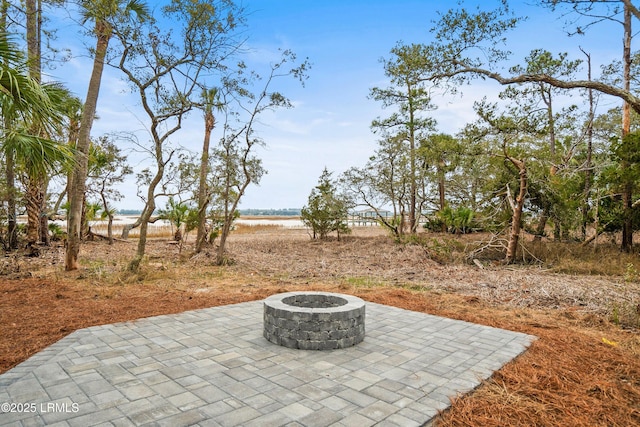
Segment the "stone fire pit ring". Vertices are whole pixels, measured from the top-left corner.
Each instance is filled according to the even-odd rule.
[[[308,350],[330,350],[351,347],[363,341],[365,333],[365,304],[362,299],[349,295],[324,292],[308,292],[304,291],[278,294],[269,297],[264,300],[264,336],[269,342],[290,348]]]

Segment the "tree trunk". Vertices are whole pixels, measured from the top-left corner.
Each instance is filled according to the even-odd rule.
[[[27,246],[34,249],[40,236],[39,230],[40,226],[40,216],[42,203],[41,188],[42,188],[41,183],[37,180],[29,178],[27,185],[27,192],[25,195],[27,211]]]
[[[631,252],[633,245],[633,219],[632,194],[633,184],[626,183],[623,188],[622,198],[624,213],[622,240],[621,248],[626,252]]]
[[[130,224],[126,224],[123,228],[121,235],[121,239],[125,240],[129,238],[129,234],[132,229],[139,227],[141,223],[138,218],[134,223]]]
[[[546,225],[549,218],[549,211],[548,207],[545,206],[541,215],[540,218],[539,222],[536,229],[535,234],[534,240],[536,241],[540,241],[541,239],[545,234]]]
[[[32,78],[40,83],[41,77],[41,15],[40,4],[35,0],[26,0],[25,5],[26,15],[27,46],[29,74]]]
[[[209,201],[209,197],[207,185],[207,175],[209,160],[209,150],[211,133],[215,125],[215,119],[213,115],[209,110],[205,115],[205,131],[203,145],[203,149],[201,158],[199,184],[198,201],[198,224],[196,240],[196,253],[200,253],[206,240],[206,212]]]
[[[111,33],[110,25],[103,21],[97,21],[95,33],[97,37],[95,57],[82,116],[75,156],[75,162],[72,184],[70,188],[70,203],[68,223],[68,241],[65,260],[65,269],[69,271],[78,269],[78,258],[80,247],[80,238],[83,202],[85,193],[86,180],[88,168],[88,156],[90,144],[91,129],[95,115],[104,63]]]
[[[39,219],[40,223],[39,228],[40,237],[39,241],[46,246],[50,246],[49,229],[49,219],[47,205],[47,195],[49,182],[49,178],[44,178],[41,182],[41,196],[40,217]]]
[[[47,227],[47,221],[43,221],[42,214],[44,209],[47,179],[34,172],[32,168],[27,168],[29,184],[27,199],[28,209],[27,240],[27,245],[32,248],[39,240],[46,244],[48,240],[48,229],[42,230],[43,225]],[[25,4],[26,20],[26,33],[29,76],[37,82],[41,82],[41,5],[39,1],[33,0],[26,0]],[[30,123],[31,134],[38,135],[42,133],[38,123]],[[31,253],[35,256],[35,251]]]
[[[105,186],[104,181],[102,188],[100,192],[101,197],[104,211],[106,213],[108,220],[108,241],[109,245],[113,245],[113,221],[114,217],[111,210],[109,208],[105,193]]]
[[[148,231],[148,225],[152,214],[155,209],[155,198],[150,198],[144,208],[140,218],[140,234],[135,256],[128,265],[127,270],[130,272],[134,273],[138,271],[146,249],[146,243]],[[149,192],[155,191],[155,184],[151,190],[151,186]]]
[[[114,240],[113,235],[113,223],[114,217],[110,212],[108,215],[108,241],[109,245],[113,245]]]
[[[43,196],[42,201],[43,205],[41,205],[40,214],[40,219],[39,217],[40,222],[38,230],[39,230],[39,241],[45,246],[50,246],[49,229],[49,218],[46,209],[42,207],[46,205],[46,196],[43,191]]]
[[[233,210],[229,206],[231,203],[231,183],[229,174],[232,172],[227,170],[225,174],[224,203],[224,221],[221,229],[220,238],[220,242],[218,247],[216,261],[217,265],[224,265],[227,261],[225,256],[226,242],[227,237],[230,232],[232,219],[231,214]],[[229,152],[227,149],[227,163],[228,161]]]
[[[513,210],[511,229],[507,250],[505,261],[506,264],[510,264],[515,260],[520,233],[521,225],[522,213],[527,191],[527,171],[524,161],[507,156],[508,159],[518,168],[519,172],[520,190],[515,202],[512,206]]]
[[[581,240],[586,241],[587,228],[589,209],[589,201],[593,176],[592,167],[593,137],[593,121],[595,113],[593,90],[589,88],[588,92],[589,106],[589,118],[587,130],[587,149],[585,165],[585,180],[583,193],[584,195],[584,199],[581,208],[582,219],[581,228]],[[592,78],[591,71],[591,56],[583,51],[587,57],[588,75],[588,79],[590,82]],[[596,228],[596,237],[598,232]]]
[[[233,201],[231,200],[232,188],[228,173],[226,174],[225,193],[225,202],[224,223],[221,230],[220,239],[217,255],[217,265],[225,265],[228,261],[225,256],[226,242],[228,236],[231,230],[238,204],[251,182],[250,174],[247,172],[246,154],[242,166],[244,170],[245,180],[234,195]],[[248,153],[249,147],[246,153]]]
[[[445,175],[444,170],[445,164],[444,159],[440,158],[438,161],[437,171],[438,179],[439,206],[440,211],[443,211],[446,205],[445,192]],[[441,225],[441,232],[445,233],[447,230],[447,224],[443,222]]]
[[[12,150],[5,150],[5,158],[6,162],[5,167],[5,174],[7,189],[7,228],[6,249],[11,250],[17,249],[18,245],[17,236],[16,199],[15,174],[14,154]]]
[[[409,82],[408,86],[409,102],[409,112],[410,116],[409,129],[410,155],[410,177],[411,181],[410,186],[410,192],[409,227],[411,234],[415,234],[417,230],[418,215],[420,214],[417,210],[417,188],[418,190],[416,172],[416,158],[415,121],[413,103],[411,96],[413,89],[412,85]]]
[[[79,237],[80,235],[80,241],[85,241],[87,237],[88,237],[90,232],[90,228],[89,223],[87,219],[87,212],[86,197],[84,197],[82,203],[80,232]]]
[[[544,84],[540,84],[541,88],[541,95],[544,102],[547,108],[547,118],[549,130],[549,145],[551,158],[554,163],[556,160],[556,145],[555,122],[553,110],[552,96],[551,89],[545,92]]]
[[[600,204],[600,193],[599,188],[596,193],[595,213],[594,214],[594,226],[596,239],[595,237],[594,242],[594,251],[597,247],[597,236],[599,235],[600,231],[599,232],[600,226],[599,206]]]
[[[5,32],[7,32],[8,28],[7,24],[8,22],[8,12],[9,4],[8,0],[1,0],[0,3],[0,31]]]
[[[622,242],[621,247],[624,252],[631,252],[633,246],[632,195],[633,186],[627,183],[623,188],[622,201],[623,199],[624,218],[622,234]],[[631,11],[626,1],[624,3],[624,37],[623,60],[623,80],[624,90],[630,91],[631,69],[631,41],[632,37],[631,28]],[[630,131],[630,105],[626,100],[623,104],[622,125],[622,138],[624,139]],[[629,168],[628,162],[621,162],[621,168]]]
[[[17,249],[17,232],[16,209],[15,167],[14,162],[14,154],[12,150],[5,149],[5,177],[7,188],[7,232],[5,246],[5,250],[12,250]],[[0,4],[0,23],[2,32],[7,32],[8,9],[9,5],[6,0],[2,0]]]
[[[162,157],[162,144],[157,134],[157,122],[152,127],[151,132],[155,141],[155,148],[156,162],[158,169],[154,177],[151,181],[147,190],[147,201],[140,217],[136,222],[140,227],[140,234],[135,256],[128,265],[127,271],[134,273],[138,271],[146,250],[146,245],[148,230],[148,224],[152,222],[151,217],[156,208],[155,197],[155,190],[164,175],[164,167],[165,163]]]
[[[140,235],[137,248],[136,253],[134,257],[128,265],[127,270],[133,273],[138,272],[141,263],[144,256],[146,246],[146,242],[148,226],[148,221],[143,221],[140,225]],[[150,216],[145,213],[146,207],[143,211],[143,216]]]
[[[230,232],[231,225],[231,221],[225,221],[221,230],[220,238],[220,242],[218,247],[216,259],[216,265],[225,265],[228,261],[225,256],[226,241],[228,236]]]

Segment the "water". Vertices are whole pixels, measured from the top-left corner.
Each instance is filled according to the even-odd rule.
[[[284,219],[280,217],[276,218],[270,218],[254,218],[246,219],[240,218],[235,221],[236,224],[239,224],[251,226],[263,225],[272,226],[278,226],[286,228],[304,228],[303,222],[298,218]]]

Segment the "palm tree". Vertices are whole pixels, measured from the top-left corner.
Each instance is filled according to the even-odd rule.
[[[52,113],[55,117],[55,126],[39,121],[32,123],[25,123],[28,134],[31,134],[30,138],[35,138],[36,144],[25,144],[18,139],[8,146],[14,153],[16,166],[24,171],[26,178],[26,184],[25,202],[27,210],[27,246],[36,252],[35,244],[39,241],[48,245],[48,218],[43,214],[46,204],[46,194],[50,176],[58,172],[60,165],[72,163],[72,152],[69,146],[52,141],[51,136],[58,132],[58,128],[62,125],[61,106],[70,95],[66,89],[58,85],[42,85],[42,89],[52,103]]]
[[[1,117],[3,126],[0,132],[2,143],[1,147],[9,160],[6,172],[9,187],[9,225],[8,248],[15,248],[15,196],[13,163],[20,164],[30,176],[45,177],[58,163],[71,159],[71,154],[69,150],[48,139],[33,134],[33,129],[39,129],[38,135],[53,133],[53,129],[63,121],[56,106],[64,96],[68,96],[68,91],[58,84],[40,84],[28,75],[26,63],[22,54],[16,45],[12,43],[7,33],[0,33],[0,97]],[[27,206],[30,219],[39,221],[40,206]],[[37,227],[29,235],[29,243],[35,243],[39,237]]]
[[[74,171],[72,175],[72,183],[69,190],[70,196],[70,205],[68,221],[68,241],[65,260],[65,267],[67,271],[78,269],[78,257],[80,246],[82,211],[88,168],[88,156],[90,144],[90,134],[95,114],[105,59],[112,33],[115,20],[127,17],[132,14],[143,20],[148,16],[148,10],[146,4],[137,0],[124,1],[120,0],[89,0],[81,3],[84,21],[93,21],[96,44],[94,62],[83,110],[76,150]]]
[[[196,253],[201,252],[203,246],[206,238],[206,212],[210,199],[210,193],[207,184],[207,173],[209,165],[209,154],[211,133],[215,126],[215,120],[214,109],[219,111],[223,109],[224,105],[220,100],[220,94],[217,88],[203,89],[202,97],[205,127],[203,146],[200,169],[198,196],[198,224],[196,242]]]
[[[9,34],[0,31],[0,94],[3,110],[2,109],[3,119],[8,120],[13,123],[19,120],[26,123],[37,122],[39,121],[46,125],[59,123],[58,116],[52,104],[52,100],[45,90],[49,88],[53,89],[62,87],[56,84],[42,85],[28,75],[25,59],[21,51],[11,40]]]

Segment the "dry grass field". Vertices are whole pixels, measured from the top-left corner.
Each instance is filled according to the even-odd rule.
[[[413,243],[396,243],[377,227],[362,227],[340,240],[312,241],[306,230],[267,226],[239,226],[229,240],[230,265],[216,267],[213,247],[195,256],[189,242],[182,246],[168,240],[168,236],[151,239],[141,273],[129,276],[123,272],[136,247],[135,239],[110,246],[104,241],[87,242],[81,249],[81,271],[63,272],[63,246],[57,245],[43,249],[41,258],[25,258],[17,254],[3,258],[0,280],[0,372],[4,372],[77,328],[205,307],[261,299],[274,293],[296,290],[322,290],[352,294],[370,301],[537,335],[538,339],[528,350],[471,393],[455,400],[450,410],[438,416],[438,426],[640,426],[640,260],[637,255],[625,255],[604,242],[594,250],[575,243],[526,242],[527,264],[503,266],[495,262],[490,250],[475,253],[476,264],[469,256],[475,249],[487,246],[490,236],[423,235]]]

